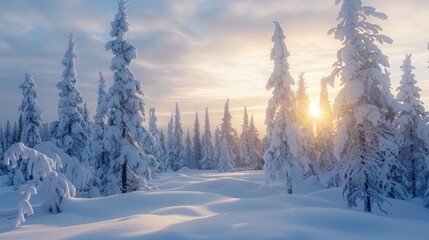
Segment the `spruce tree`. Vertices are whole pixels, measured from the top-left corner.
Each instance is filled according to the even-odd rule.
[[[265,179],[267,183],[274,183],[276,182],[285,183],[288,193],[293,193],[293,185],[297,182],[303,180],[309,169],[306,161],[302,161],[302,154],[300,142],[302,138],[297,123],[295,97],[291,87],[295,83],[289,72],[289,65],[287,59],[289,53],[284,42],[285,38],[283,31],[278,22],[274,22],[275,30],[272,40],[274,46],[271,52],[271,58],[274,62],[274,67],[273,72],[266,86],[267,90],[273,89],[273,97],[269,100],[266,112],[266,118],[265,122],[267,129],[267,149],[264,155],[264,167]]]
[[[90,159],[89,144],[89,137],[83,113],[84,113],[84,100],[76,86],[77,80],[77,76],[75,66],[75,60],[77,57],[75,53],[75,35],[72,31],[69,36],[68,48],[63,59],[62,64],[65,68],[62,75],[63,79],[57,84],[57,87],[60,91],[59,95],[58,110],[59,118],[54,137],[56,141],[57,146],[64,150],[69,155],[75,157],[85,164],[89,164]]]
[[[106,107],[107,101],[106,97],[108,88],[106,79],[104,77],[102,72],[99,72],[99,82],[98,93],[96,114],[94,116],[94,123],[92,133],[91,149],[93,154],[94,161],[93,166],[96,169],[98,177],[103,178],[106,173],[109,166],[107,151],[105,150],[103,142],[106,132],[107,106]]]
[[[149,130],[152,136],[153,136],[154,142],[152,148],[153,156],[157,159],[160,164],[160,169],[157,170],[163,170],[165,167],[166,162],[165,161],[165,155],[163,147],[162,148],[161,134],[160,130],[158,128],[157,124],[157,120],[156,113],[155,115],[156,110],[154,107],[150,107],[149,114]]]
[[[249,119],[247,111],[247,107],[245,105],[243,117],[242,131],[240,135],[239,142],[239,152],[240,156],[237,165],[241,167],[245,167],[248,168],[252,166],[250,166],[249,145]]]
[[[185,147],[184,151],[185,161],[185,166],[189,168],[190,169],[194,168],[193,161],[194,159],[193,154],[193,150],[192,141],[190,135],[189,129],[188,128],[187,133],[185,139],[184,147]]]
[[[107,104],[108,114],[107,129],[104,141],[104,145],[107,152],[110,165],[108,173],[103,181],[105,187],[103,192],[108,195],[122,192],[122,193],[136,190],[140,188],[151,189],[146,180],[151,178],[151,166],[156,165],[156,159],[152,156],[145,154],[144,150],[141,145],[145,133],[142,124],[144,120],[144,110],[143,91],[141,82],[135,79],[129,68],[132,60],[136,58],[136,48],[126,40],[126,35],[128,28],[126,5],[129,3],[125,0],[118,1],[118,12],[115,16],[114,20],[111,24],[112,29],[109,34],[114,39],[106,43],[105,48],[112,51],[114,55],[110,68],[113,73],[113,84],[110,88],[107,95]]]
[[[425,140],[420,138],[418,131],[419,126],[426,117],[428,117],[423,106],[423,103],[420,99],[420,95],[421,89],[417,86],[417,82],[413,73],[414,68],[411,63],[411,55],[406,55],[406,57],[401,68],[403,72],[399,87],[397,89],[398,93],[396,98],[401,104],[400,110],[398,116],[395,121],[396,126],[399,128],[404,138],[404,142],[400,147],[399,154],[399,158],[405,167],[405,175],[408,181],[407,190],[411,197],[422,197],[428,188],[428,176],[429,178],[428,168],[425,162],[425,157],[428,146],[426,145]]]
[[[199,163],[200,168],[206,170],[210,169],[214,169],[216,168],[218,163],[217,164],[216,156],[212,141],[212,136],[210,126],[210,122],[209,117],[208,108],[206,108],[205,113],[205,119],[204,132],[202,136],[202,155],[201,159]]]
[[[221,133],[219,151],[219,163],[218,170],[221,172],[228,172],[233,171],[234,165],[234,159],[236,159],[236,154],[235,156],[234,151],[236,144],[235,130],[232,127],[231,121],[232,117],[229,111],[229,99],[227,99],[224,108],[224,116],[222,120],[221,129]]]
[[[254,118],[252,113],[250,120],[248,133],[247,142],[248,146],[247,148],[249,152],[249,162],[247,167],[254,170],[257,169],[257,170],[261,170],[263,166],[262,147],[262,143],[258,136],[258,132],[254,123]]]
[[[304,73],[300,73],[298,83],[298,87],[296,93],[296,105],[297,119],[300,119],[297,122],[299,125],[302,137],[302,150],[303,156],[311,167],[313,175],[315,173],[314,168],[316,160],[316,154],[314,150],[315,148],[315,140],[313,126],[313,120],[310,115],[310,101],[307,92],[307,88],[304,77]]]
[[[389,67],[387,58],[373,42],[386,43],[391,43],[391,39],[381,34],[379,26],[368,22],[369,17],[375,17],[381,19],[386,19],[387,15],[375,11],[374,7],[362,6],[361,0],[337,0],[335,4],[342,4],[338,18],[339,22],[338,26],[330,30],[329,34],[334,34],[336,39],[342,42],[343,47],[337,53],[338,58],[335,64],[334,72],[339,75],[342,88],[336,98],[334,108],[340,125],[337,132],[334,147],[334,151],[336,158],[344,163],[345,167],[344,181],[342,194],[349,207],[357,206],[357,200],[363,200],[365,212],[371,212],[373,203],[379,206],[384,202],[387,192],[391,192],[398,197],[407,197],[402,185],[391,178],[392,172],[400,174],[404,169],[397,158],[398,148],[395,138],[395,131],[386,117],[390,103],[389,96],[383,87],[389,79],[380,67]]]
[[[174,146],[172,150],[172,151],[174,155],[173,161],[171,166],[173,171],[177,171],[185,165],[185,156],[183,142],[183,130],[181,124],[181,119],[179,107],[178,103],[176,103],[176,108],[174,118],[174,132],[173,130]]]
[[[167,156],[166,167],[165,165],[166,170],[173,170],[173,165],[176,159],[175,151],[175,147],[174,128],[174,123],[173,112],[168,123],[167,134]]]
[[[25,73],[25,81],[19,86],[22,90],[23,98],[22,102],[19,108],[20,112],[21,126],[21,131],[20,142],[24,143],[28,147],[32,148],[41,142],[40,134],[41,118],[41,112],[39,108],[37,100],[38,98],[38,92],[32,76],[29,73]]]
[[[198,112],[196,112],[195,117],[194,126],[193,145],[193,161],[192,163],[193,167],[191,168],[200,169],[201,169],[201,166],[199,165],[202,155],[202,150],[200,132],[200,127],[199,123]]]

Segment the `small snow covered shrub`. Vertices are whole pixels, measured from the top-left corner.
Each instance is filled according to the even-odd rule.
[[[19,211],[16,219],[14,223],[13,224],[14,227],[18,227],[22,224],[21,223],[25,222],[25,219],[24,215],[30,216],[35,214],[34,213],[32,206],[29,202],[32,194],[37,194],[37,191],[35,187],[31,186],[22,186],[20,190],[20,194],[25,194],[25,195],[24,199],[20,201],[19,206]]]
[[[47,198],[44,206],[52,213],[57,213],[61,212],[60,206],[64,198],[74,197],[76,193],[76,189],[70,181],[66,178],[64,174],[58,173],[55,171],[51,171],[48,175],[44,180],[42,184],[42,189],[45,193]]]

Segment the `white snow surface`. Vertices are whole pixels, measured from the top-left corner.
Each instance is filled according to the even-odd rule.
[[[27,217],[26,221],[21,227],[12,230],[9,226],[18,211],[17,192],[7,187],[0,192],[0,239],[33,239],[210,239],[378,239],[403,239],[424,240],[429,236],[429,210],[422,207],[422,199],[414,199],[410,202],[388,199],[389,204],[382,205],[389,215],[384,214],[377,210],[372,214],[362,212],[359,208],[348,209],[342,199],[339,188],[323,189],[315,178],[311,178],[295,189],[297,194],[287,195],[282,187],[265,185],[262,171],[254,171],[230,173],[218,173],[183,169],[177,172],[162,173],[153,183],[159,190],[147,192],[135,192],[91,199],[75,198],[65,199],[62,208],[63,212],[59,214],[50,214],[40,207],[43,200],[39,195],[31,200],[36,216]]]

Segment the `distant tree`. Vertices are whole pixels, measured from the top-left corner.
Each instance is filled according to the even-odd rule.
[[[165,153],[163,148],[163,144],[161,140],[161,133],[157,125],[157,118],[155,113],[156,111],[155,107],[151,107],[149,111],[149,130],[152,136],[153,136],[154,142],[152,148],[152,152],[154,157],[157,158],[157,159],[160,164],[160,168],[156,170],[158,171],[163,170],[165,167],[166,162],[165,159]]]
[[[227,145],[230,150],[232,155],[231,156],[234,162],[235,162],[237,157],[239,157],[238,146],[237,140],[238,140],[237,134],[236,130],[232,127],[232,116],[229,110],[229,99],[227,99],[227,100],[224,107],[224,115],[222,119],[221,128],[221,137],[224,136],[227,140]]]
[[[234,160],[236,156],[234,153],[234,149],[236,149],[236,142],[235,131],[232,127],[231,121],[232,117],[229,111],[229,99],[227,99],[224,108],[224,116],[222,120],[221,129],[221,133],[219,151],[219,163],[218,170],[221,172],[228,172],[233,171],[234,165]]]
[[[21,132],[20,141],[30,148],[32,148],[41,142],[40,134],[41,118],[41,112],[39,108],[37,100],[38,96],[38,92],[32,76],[28,72],[25,75],[25,80],[20,86],[21,90],[22,88],[23,99],[19,108],[20,112],[21,126],[22,130]]]
[[[189,131],[189,128],[187,131],[187,134],[185,138],[185,142],[184,147],[185,147],[184,151],[185,161],[185,166],[189,168],[193,168],[194,167],[193,162],[194,158],[193,153],[193,146]]]
[[[166,167],[165,165],[166,170],[173,170],[173,164],[176,159],[175,151],[175,147],[174,128],[174,123],[173,112],[168,123],[167,136],[167,160]]]
[[[316,161],[315,144],[315,140],[313,126],[313,120],[310,115],[310,101],[307,92],[307,87],[305,82],[304,73],[300,73],[298,83],[296,94],[296,105],[297,119],[300,119],[297,122],[300,128],[301,133],[302,137],[302,144],[301,142],[302,150],[302,157],[305,158],[309,165],[310,165],[313,172],[311,173],[315,174],[314,168]]]
[[[183,130],[181,124],[181,119],[179,107],[178,103],[176,103],[176,108],[174,118],[174,129],[173,133],[174,139],[174,148],[172,149],[174,156],[173,161],[171,166],[173,171],[177,171],[185,165],[185,156],[183,142]]]
[[[128,28],[126,5],[129,3],[125,0],[118,1],[118,11],[113,22],[111,23],[112,29],[109,36],[115,38],[105,44],[106,50],[111,50],[114,55],[110,68],[113,73],[113,84],[108,91],[107,98],[108,119],[106,135],[104,141],[105,150],[107,149],[110,166],[108,173],[103,181],[104,185],[104,193],[108,195],[133,191],[139,189],[152,189],[147,181],[151,176],[151,167],[157,164],[156,159],[152,156],[145,153],[142,144],[145,136],[145,132],[142,126],[144,119],[144,110],[143,91],[141,82],[135,79],[129,68],[132,59],[136,58],[136,48],[126,40],[126,35]]]
[[[201,166],[199,165],[202,155],[202,150],[200,132],[200,127],[199,123],[198,112],[196,112],[195,117],[194,125],[193,146],[193,157],[192,168],[199,169],[201,169]]]
[[[258,136],[258,132],[254,123],[253,113],[250,119],[250,121],[247,140],[248,147],[247,148],[249,152],[249,160],[248,167],[251,169],[256,169],[261,170],[263,166],[263,156],[262,152],[263,148],[262,147],[262,143]]]
[[[220,152],[221,136],[221,131],[219,126],[217,126],[215,130],[214,136],[215,140],[215,158],[218,159],[219,157]]]
[[[252,167],[250,166],[249,145],[249,119],[247,111],[247,107],[245,105],[244,111],[242,129],[239,140],[239,157],[239,161],[236,162],[236,165],[240,167]]]
[[[421,89],[417,86],[417,82],[412,71],[415,69],[412,65],[411,60],[411,55],[406,55],[406,57],[401,68],[403,72],[399,87],[397,89],[398,93],[396,98],[401,104],[400,110],[398,116],[395,121],[396,126],[399,128],[404,138],[404,143],[400,146],[399,155],[401,162],[405,167],[405,175],[408,181],[407,190],[411,197],[422,197],[428,189],[429,172],[425,162],[425,158],[428,148],[424,139],[421,139],[417,131],[422,122],[428,116],[420,99],[420,93]]]
[[[89,136],[87,131],[87,127],[84,116],[84,100],[76,86],[77,80],[75,66],[75,60],[77,57],[75,53],[75,47],[76,45],[74,41],[75,37],[75,33],[70,33],[68,48],[63,59],[62,64],[65,68],[62,75],[63,79],[57,84],[57,87],[60,91],[59,96],[58,109],[59,119],[55,134],[54,136],[58,147],[62,148],[68,155],[77,157],[82,162],[89,164],[90,159],[89,142]]]
[[[361,0],[339,0],[335,3],[342,5],[338,18],[339,22],[338,26],[332,29],[330,33],[335,35],[335,38],[341,41],[343,46],[337,53],[338,58],[335,64],[334,73],[340,75],[342,88],[336,98],[334,108],[340,125],[335,139],[334,152],[337,159],[344,162],[345,170],[342,194],[349,207],[357,206],[357,200],[362,200],[364,204],[364,209],[367,213],[372,211],[372,204],[380,205],[385,199],[386,192],[392,192],[398,198],[406,198],[406,192],[402,185],[389,176],[400,175],[404,169],[397,158],[398,148],[395,137],[395,131],[386,117],[388,107],[390,103],[389,96],[383,87],[389,79],[380,67],[388,67],[388,60],[374,42],[385,43],[391,43],[391,39],[381,34],[380,27],[367,21],[370,17],[386,19],[387,15],[375,11],[374,7],[362,6]]]
[[[160,131],[160,146],[162,150],[163,154],[163,162],[164,164],[162,169],[164,172],[168,164],[167,152],[168,154],[166,143],[165,135],[162,129]]]
[[[103,141],[106,133],[107,103],[106,94],[107,96],[107,82],[104,77],[102,72],[99,72],[99,81],[98,94],[96,114],[94,116],[94,123],[92,133],[91,149],[93,154],[94,162],[93,166],[97,171],[97,176],[101,178],[105,176],[109,167],[108,157],[106,149],[104,147]]]
[[[212,136],[210,126],[210,122],[209,117],[208,108],[206,108],[205,113],[205,119],[204,132],[202,136],[202,157],[201,157],[199,165],[201,169],[214,169],[216,168],[218,163],[217,164],[216,156],[212,141]]]
[[[295,83],[289,72],[289,65],[287,61],[289,54],[284,41],[285,37],[283,31],[278,22],[274,22],[275,28],[275,32],[272,38],[274,45],[271,54],[271,60],[274,60],[274,68],[266,86],[267,90],[273,89],[273,97],[269,100],[266,112],[266,118],[265,123],[267,127],[267,149],[264,155],[264,167],[265,179],[267,183],[273,183],[278,182],[285,183],[288,193],[293,193],[293,184],[304,179],[305,175],[309,170],[306,161],[301,161],[302,152],[300,143],[302,138],[300,134],[299,127],[296,121],[296,110],[295,97],[291,87]]]

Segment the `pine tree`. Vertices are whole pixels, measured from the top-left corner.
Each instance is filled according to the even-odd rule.
[[[249,152],[249,160],[248,167],[251,169],[256,169],[261,170],[263,166],[262,147],[262,143],[258,136],[258,132],[254,123],[253,113],[250,119],[250,121],[247,140],[248,147],[247,148]]]
[[[199,163],[200,168],[206,170],[210,169],[214,169],[216,168],[218,163],[217,163],[215,155],[215,152],[212,141],[212,136],[210,127],[210,123],[208,111],[208,108],[206,108],[205,115],[205,119],[204,132],[202,136],[202,155],[201,159]]]
[[[171,166],[173,171],[176,171],[182,168],[185,164],[185,156],[183,142],[183,130],[181,124],[180,110],[179,109],[178,103],[176,103],[176,108],[174,118],[174,130],[173,134],[174,140],[174,148],[172,149],[174,156],[173,161]]]
[[[249,168],[250,167],[249,144],[249,119],[247,111],[247,107],[245,105],[244,111],[242,129],[239,140],[239,147],[240,159],[237,164],[237,166]]]
[[[273,97],[269,100],[266,112],[266,118],[265,123],[267,127],[267,149],[264,155],[264,167],[265,179],[267,183],[271,183],[280,182],[285,183],[288,193],[293,193],[293,184],[302,180],[309,169],[305,162],[301,160],[300,156],[302,156],[300,143],[301,139],[299,128],[296,122],[295,96],[290,86],[294,85],[294,81],[289,72],[289,65],[287,61],[289,54],[284,41],[285,37],[283,31],[278,22],[274,22],[275,28],[275,32],[272,38],[274,45],[271,54],[271,58],[274,62],[274,67],[273,72],[266,86],[267,90],[273,89]]]
[[[38,92],[32,76],[28,72],[25,75],[25,81],[19,86],[22,90],[23,98],[22,102],[19,108],[20,112],[21,126],[22,129],[20,138],[20,142],[24,143],[28,147],[32,148],[41,142],[40,134],[41,118],[41,112],[39,108],[37,100],[38,96]]]
[[[157,159],[160,164],[160,169],[157,170],[163,170],[165,167],[165,155],[163,147],[162,146],[160,129],[159,131],[157,124],[157,118],[155,113],[156,111],[155,107],[151,107],[149,111],[149,130],[154,140],[154,144],[152,148],[153,150],[152,149],[153,154]]]
[[[92,133],[91,149],[93,154],[94,162],[93,166],[97,171],[97,176],[101,178],[105,176],[109,165],[107,153],[104,147],[103,142],[106,133],[107,103],[106,94],[107,96],[107,82],[104,77],[102,72],[99,72],[99,82],[98,93],[96,114],[94,116],[94,123]]]
[[[342,42],[343,47],[337,53],[338,58],[334,70],[341,78],[342,88],[336,98],[334,108],[340,125],[337,132],[334,147],[335,157],[345,163],[345,176],[342,194],[349,207],[357,206],[357,200],[363,200],[365,212],[371,212],[374,203],[379,206],[383,203],[388,191],[394,191],[398,197],[404,195],[403,187],[388,176],[395,172],[399,173],[404,170],[397,158],[398,147],[395,141],[395,134],[394,130],[386,119],[387,109],[390,104],[389,97],[382,85],[390,80],[382,70],[381,66],[388,67],[388,61],[374,41],[381,43],[391,43],[391,39],[381,34],[380,27],[367,21],[371,17],[382,19],[388,18],[385,14],[376,12],[373,7],[362,6],[361,0],[338,0],[336,4],[343,4],[338,17],[339,25],[328,32]]]
[[[308,162],[313,172],[311,173],[315,174],[314,167],[316,160],[316,154],[314,150],[315,148],[315,140],[313,128],[313,121],[310,115],[310,101],[307,92],[307,88],[304,77],[304,73],[300,73],[298,83],[298,87],[296,93],[296,105],[297,119],[300,119],[297,122],[299,125],[302,137],[302,150],[303,156]]]
[[[407,55],[401,67],[403,74],[398,89],[397,99],[401,104],[399,113],[395,123],[400,130],[404,138],[404,142],[400,147],[399,158],[405,167],[405,175],[408,181],[407,190],[411,197],[422,197],[428,188],[427,184],[429,175],[425,160],[427,148],[425,141],[419,137],[418,128],[424,118],[428,117],[420,99],[420,88],[416,86],[417,82],[413,73],[414,68],[411,63],[411,55]]]
[[[62,64],[65,68],[62,75],[63,79],[57,84],[57,88],[60,89],[58,107],[59,121],[56,128],[55,137],[57,146],[63,149],[68,155],[77,157],[81,162],[88,163],[90,159],[89,146],[89,136],[87,130],[87,126],[85,122],[83,113],[85,109],[83,105],[84,101],[79,91],[76,87],[77,80],[77,76],[75,68],[75,60],[77,57],[75,53],[75,47],[76,45],[74,41],[75,37],[75,33],[70,33],[68,48],[63,59]]]
[[[162,160],[162,166],[160,163],[160,170],[165,172],[168,166],[168,151],[166,144],[165,135],[162,129],[160,131],[160,146],[163,153]]]
[[[193,161],[194,157],[193,154],[193,150],[192,141],[190,136],[189,129],[187,130],[187,134],[185,138],[185,147],[184,151],[185,159],[185,166],[191,169],[192,167],[193,169]]]
[[[106,135],[104,141],[104,145],[107,152],[110,164],[109,172],[103,182],[105,187],[104,191],[107,195],[132,191],[142,188],[147,189],[151,188],[147,183],[146,179],[151,179],[151,166],[156,165],[156,159],[143,151],[141,144],[145,134],[142,124],[144,120],[144,110],[143,91],[141,82],[135,79],[129,68],[132,60],[136,58],[136,48],[126,40],[126,34],[128,30],[128,26],[126,8],[128,2],[124,0],[118,1],[118,12],[115,16],[115,20],[111,23],[112,29],[109,34],[114,39],[106,43],[105,48],[112,51],[114,55],[110,68],[113,73],[113,84],[108,91],[107,98],[108,119]]]
[[[234,164],[234,160],[236,156],[233,149],[236,149],[236,142],[235,131],[232,127],[231,121],[232,117],[229,111],[229,99],[227,99],[224,108],[224,116],[222,120],[221,129],[221,133],[219,151],[219,163],[218,170],[221,172],[228,172],[233,171]]]
[[[315,144],[317,151],[317,169],[322,172],[326,171],[331,170],[336,167],[337,163],[336,159],[333,153],[333,146],[334,130],[333,115],[328,95],[327,82],[322,78],[321,85],[321,89],[320,96],[319,105],[321,112],[321,116],[317,123],[316,130],[316,137]]]
[[[200,133],[200,127],[199,123],[198,112],[196,112],[194,126],[193,145],[193,157],[192,168],[199,169],[201,169],[201,166],[199,165],[202,155],[202,151]]]
[[[239,156],[237,140],[238,139],[236,130],[232,127],[232,116],[229,110],[229,99],[227,99],[227,100],[224,107],[224,115],[222,120],[221,129],[221,137],[224,136],[227,140],[227,145],[232,154],[231,156],[233,160],[234,163]]]
[[[219,126],[217,126],[215,130],[214,136],[215,138],[215,158],[218,159],[219,157],[220,149],[221,135],[221,131]]]
[[[167,157],[166,170],[173,170],[173,165],[176,159],[175,151],[175,147],[174,128],[174,123],[173,112],[168,123],[167,136]]]

